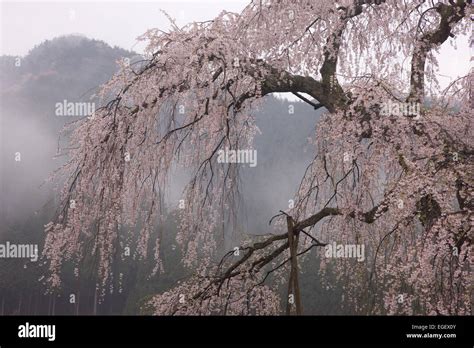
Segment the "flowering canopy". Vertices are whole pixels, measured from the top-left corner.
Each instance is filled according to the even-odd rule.
[[[177,239],[184,249],[183,263],[196,271],[194,276],[165,293],[154,296],[150,303],[157,314],[271,314],[280,312],[280,295],[266,284],[269,274],[282,283],[289,276],[288,296],[295,298],[296,313],[303,312],[298,283],[298,262],[313,248],[334,240],[344,243],[363,243],[369,251],[364,264],[321,258],[321,274],[331,272],[344,283],[345,299],[359,313],[384,313],[469,314],[472,306],[469,291],[472,255],[473,183],[472,109],[469,103],[468,76],[457,80],[442,92],[437,86],[436,73],[436,52],[447,39],[466,30],[470,0],[430,1],[366,0],[322,1],[253,1],[239,14],[224,12],[211,21],[179,27],[173,22],[169,33],[153,28],[140,38],[148,42],[146,61],[139,67],[122,62],[121,70],[102,89],[105,105],[74,128],[69,163],[62,168],[70,176],[63,192],[63,203],[55,220],[46,226],[47,238],[44,252],[51,268],[50,285],[59,287],[61,266],[66,259],[79,260],[90,251],[98,257],[97,273],[103,287],[111,280],[113,260],[120,249],[119,234],[124,226],[140,226],[139,251],[145,258],[151,230],[160,221],[164,206],[163,195],[171,172],[179,165],[192,174],[185,189]],[[314,157],[303,176],[293,207],[275,217],[287,227],[282,232],[242,246],[236,262],[229,251],[218,264],[213,261],[218,252],[215,230],[223,221],[231,223],[239,190],[239,163],[217,163],[218,150],[250,148],[256,131],[254,109],[266,95],[277,92],[291,92],[314,107],[327,109],[314,134]],[[155,244],[155,256],[159,264],[159,239]],[[293,310],[292,301],[287,302],[287,314]]]

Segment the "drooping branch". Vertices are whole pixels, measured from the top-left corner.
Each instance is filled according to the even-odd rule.
[[[304,230],[305,228],[313,226],[326,217],[331,216],[342,215],[342,212],[336,208],[325,207],[317,213],[299,222],[295,222],[291,216],[283,212],[279,215],[286,215],[287,225],[287,233],[272,236],[260,242],[257,242],[246,247],[242,247],[238,248],[246,253],[238,260],[226,267],[225,271],[221,271],[226,261],[235,251],[230,251],[224,255],[219,264],[217,273],[210,276],[211,281],[203,290],[194,295],[194,300],[203,297],[214,296],[208,293],[217,286],[215,295],[219,295],[220,289],[226,281],[231,279],[248,273],[253,274],[261,270],[272,261],[277,259],[285,250],[289,249],[290,253],[290,258],[283,262],[279,267],[290,261],[290,269],[288,287],[288,295],[293,295],[295,302],[297,314],[302,314],[302,307],[298,276],[298,265],[297,258],[302,255],[315,246],[325,246],[326,244],[319,241]],[[298,253],[298,241],[300,231],[313,240],[312,246],[303,252]],[[380,204],[368,211],[357,216],[361,221],[368,223],[375,222],[374,213],[379,208]],[[271,247],[277,242],[282,240],[287,240],[282,244],[266,252]],[[262,281],[256,284],[261,285],[274,269],[271,269],[267,274]],[[287,313],[289,314],[290,303],[287,301]],[[348,215],[354,218],[357,217],[355,213]],[[257,250],[263,254],[256,255]]]

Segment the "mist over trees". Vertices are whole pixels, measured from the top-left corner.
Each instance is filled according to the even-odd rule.
[[[2,166],[0,242],[38,244],[41,252],[44,244],[44,228],[58,206],[53,184],[44,182],[64,160],[63,156],[56,157],[59,145],[64,145],[66,141],[59,133],[65,124],[77,121],[78,117],[63,117],[55,115],[55,104],[64,100],[81,102],[93,100],[93,94],[117,71],[116,61],[127,57],[138,61],[139,57],[132,52],[109,46],[105,43],[78,36],[68,36],[49,40],[35,47],[24,58],[0,56],[2,85],[2,163],[10,163]],[[131,253],[117,268],[123,275],[121,281],[116,280],[114,292],[108,291],[101,304],[95,290],[97,279],[87,265],[80,283],[75,279],[73,266],[69,267],[70,276],[65,279],[63,289],[52,294],[46,294],[48,288],[40,281],[48,271],[41,263],[20,259],[1,260],[0,308],[1,314],[124,314],[153,313],[146,303],[154,294],[168,290],[189,273],[180,265],[181,251],[176,242],[176,212],[170,210],[164,226],[157,227],[152,235],[157,237],[164,228],[162,247],[163,270],[161,274],[150,277],[154,267],[153,260],[140,260]],[[320,115],[311,107],[299,101],[289,102],[283,99],[269,98],[258,111],[258,126],[262,133],[255,137],[255,148],[258,152],[258,166],[244,169],[240,230],[255,235],[267,233],[269,220],[280,207],[288,204],[298,186],[300,175],[312,158],[308,140]],[[314,264],[304,269],[302,290],[315,300],[307,302],[308,312],[324,314],[337,313],[339,306],[336,295],[321,287]],[[227,239],[226,248],[232,248],[241,238],[236,235]],[[21,152],[21,162],[14,164],[14,152]],[[75,303],[70,303],[70,294],[75,294]]]

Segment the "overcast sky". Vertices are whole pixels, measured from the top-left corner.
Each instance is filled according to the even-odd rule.
[[[47,39],[66,34],[79,33],[91,38],[102,40],[110,44],[137,51],[142,50],[143,46],[136,45],[136,38],[150,28],[169,28],[169,21],[160,10],[164,10],[177,20],[178,25],[185,24],[191,21],[200,21],[212,19],[223,10],[240,12],[248,2],[247,0],[203,0],[136,1],[8,1],[0,0],[1,4],[1,41],[0,54],[19,55],[24,55],[34,46]]]
[[[141,2],[137,1],[48,1],[8,1],[0,0],[1,23],[0,28],[0,54],[17,55],[25,55],[31,48],[45,40],[68,34],[82,34],[90,38],[102,40],[113,46],[115,45],[139,52],[144,48],[144,44],[137,44],[136,38],[148,29],[157,27],[165,29],[169,28],[168,20],[159,10],[164,10],[177,20],[178,24],[184,24],[191,21],[199,21],[211,19],[223,10],[238,12],[247,4],[249,0],[178,0]],[[445,43],[440,55],[440,74],[447,77],[440,76],[441,85],[446,85],[454,78],[465,75],[469,68],[470,52],[467,37],[461,37],[456,39],[458,50],[453,53],[449,43]]]

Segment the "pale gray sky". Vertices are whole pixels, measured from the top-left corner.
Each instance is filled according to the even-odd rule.
[[[165,29],[169,27],[169,22],[160,10],[164,10],[177,20],[178,24],[184,24],[191,21],[199,21],[211,19],[224,9],[230,11],[240,12],[246,4],[247,0],[232,0],[220,1],[206,0],[202,1],[192,0],[157,1],[10,1],[1,1],[1,29],[0,54],[19,55],[24,55],[34,46],[47,39],[66,34],[80,33],[90,38],[99,39],[110,44],[139,51],[144,47],[136,45],[136,38],[150,28],[160,27]]]
[[[25,55],[31,48],[45,40],[68,34],[82,34],[90,38],[102,40],[112,45],[141,52],[144,46],[136,43],[136,38],[150,28],[159,27],[165,29],[169,27],[169,22],[159,9],[164,10],[177,20],[178,24],[184,24],[191,21],[201,21],[211,19],[223,10],[238,12],[250,1],[246,0],[195,0],[115,1],[111,0],[93,1],[8,1],[0,0],[0,54],[17,55]],[[439,58],[441,76],[440,81],[443,86],[448,84],[454,78],[465,75],[469,69],[470,53],[467,36],[456,39],[458,49],[454,52],[447,42],[442,49]]]

